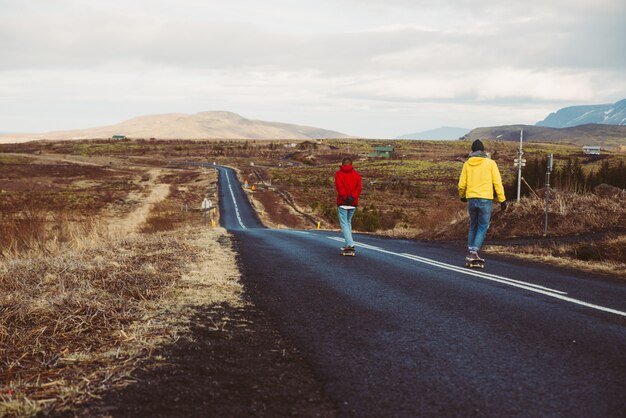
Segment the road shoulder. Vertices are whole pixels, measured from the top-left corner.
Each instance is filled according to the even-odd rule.
[[[244,288],[230,280],[221,282],[214,277],[218,266],[214,264],[215,256],[207,255],[205,262],[196,262],[183,280],[183,289],[176,298],[182,302],[182,308],[170,309],[168,314],[179,317],[169,319],[179,324],[176,338],[157,347],[136,366],[124,385],[110,388],[98,394],[99,398],[76,407],[52,414],[52,416],[145,416],[158,417],[181,416],[303,416],[329,417],[338,415],[334,402],[324,392],[322,382],[295,347],[279,333],[271,315],[251,304]],[[231,248],[231,235],[224,234],[219,237],[221,247]],[[202,290],[204,285],[211,289],[211,296]],[[240,274],[230,271],[225,274],[231,278]]]

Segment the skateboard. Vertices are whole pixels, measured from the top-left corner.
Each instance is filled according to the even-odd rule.
[[[355,250],[353,249],[347,249],[343,250],[343,248],[340,253],[343,256],[355,256],[356,254]]]
[[[477,260],[466,258],[465,261],[465,267],[470,268],[479,268],[484,269],[485,267],[485,261],[482,259],[475,259]]]

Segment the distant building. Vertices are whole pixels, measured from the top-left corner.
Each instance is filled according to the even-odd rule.
[[[374,152],[368,154],[368,157],[377,158],[392,158],[394,154],[394,147],[392,146],[377,146],[374,148]]]
[[[124,140],[128,138],[124,135],[114,135],[113,134],[112,139],[117,140]]]
[[[599,146],[587,146],[587,145],[582,147],[584,154],[599,155],[600,155],[601,151],[601,147]]]

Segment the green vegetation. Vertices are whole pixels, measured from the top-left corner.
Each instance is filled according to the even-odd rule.
[[[593,156],[583,159],[576,157],[569,157],[557,162],[551,175],[551,186],[556,189],[581,193],[589,193],[597,186],[604,183],[622,189],[626,189],[626,167],[625,158],[615,158],[611,159]],[[547,157],[535,157],[527,161],[527,165],[523,171],[523,178],[535,189],[543,188],[545,181],[547,162]],[[530,194],[527,188],[523,189],[524,196]]]
[[[94,143],[93,144],[89,143],[77,144],[74,146],[65,148],[65,152],[69,154],[90,155],[88,156],[99,155],[124,155],[142,153],[142,154],[150,150],[147,147],[139,144],[116,142],[102,144]]]
[[[6,155],[0,154],[0,164],[28,164],[33,161],[32,159],[24,156],[8,155]]]

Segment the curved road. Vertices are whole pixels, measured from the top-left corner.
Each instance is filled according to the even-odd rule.
[[[357,257],[340,257],[337,252],[341,242],[339,233],[266,229],[260,224],[232,170],[218,166],[221,223],[235,235],[242,263],[245,283],[256,304],[272,313],[284,334],[293,340],[325,383],[327,392],[338,401],[343,415],[372,416],[626,416],[626,282],[575,271],[491,256],[484,272],[462,268],[464,248],[452,248],[448,245],[385,239],[357,234]]]

